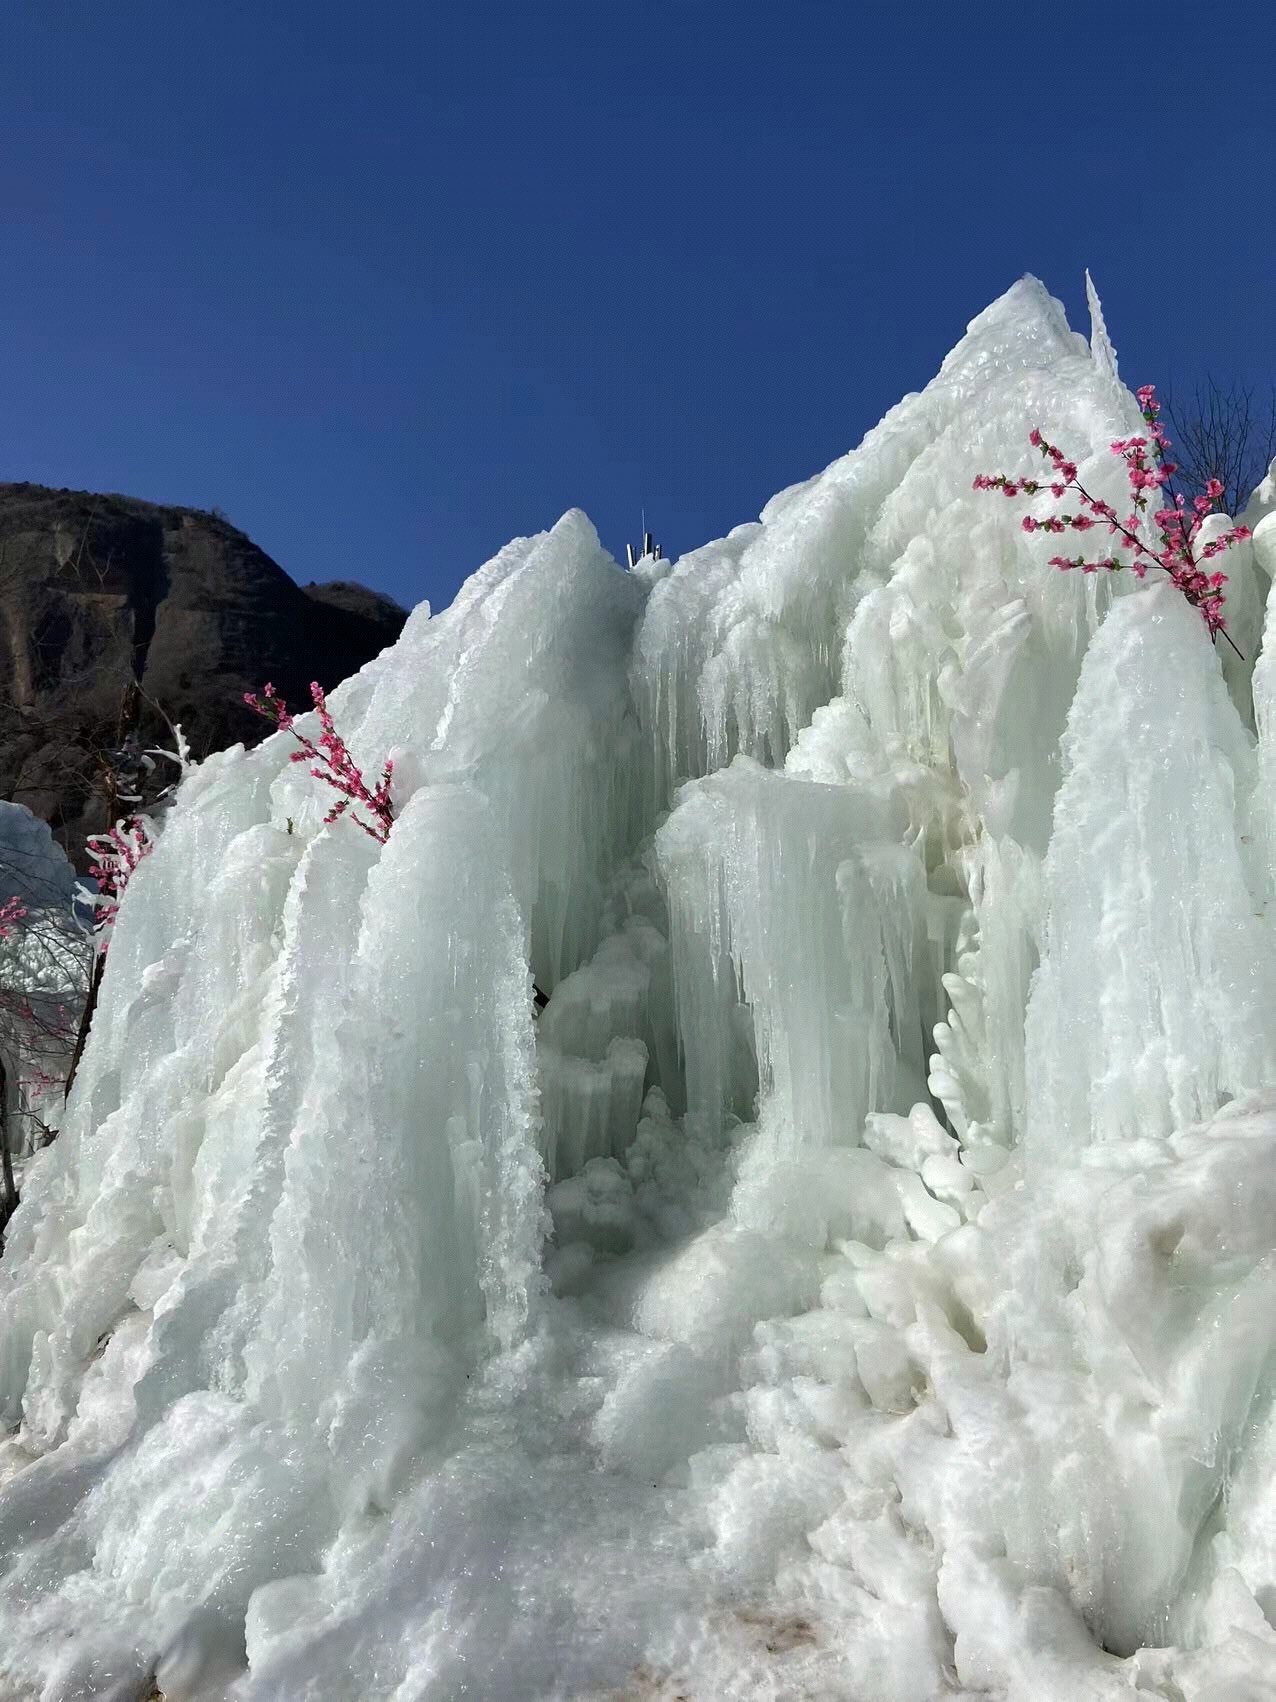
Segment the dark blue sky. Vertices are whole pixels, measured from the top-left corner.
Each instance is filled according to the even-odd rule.
[[[1082,267],[1093,268],[1128,380],[1185,383],[1206,369],[1267,384],[1272,376],[1276,260],[1273,6],[1042,7],[855,0],[483,3],[437,0],[45,0],[6,9],[0,44],[0,475],[222,508],[300,580],[351,577],[436,607],[509,536],[542,528],[573,503],[587,509],[614,554],[638,534],[640,509],[672,555],[755,515],[769,494],[848,449],[898,396],[927,380],[968,319],[1026,269],[1041,275],[1084,329]]]

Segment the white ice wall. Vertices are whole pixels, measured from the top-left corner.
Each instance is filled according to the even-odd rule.
[[[774,498],[757,521],[677,562],[622,574],[579,513],[500,552],[438,617],[418,609],[395,647],[332,695],[333,713],[365,766],[395,753],[397,822],[382,849],[347,822],[321,827],[326,800],[280,738],[211,760],[188,782],[122,909],[99,1012],[63,1134],[33,1165],[0,1270],[0,1675],[48,1702],[107,1696],[326,1698],[660,1695],[1095,1698],[1136,1693],[1199,1702],[1276,1687],[1271,1291],[1274,692],[1259,591],[1272,576],[1263,523],[1234,570],[1240,662],[1224,659],[1171,591],[1055,573],[1014,503],[970,489],[975,473],[1023,468],[1033,424],[1073,451],[1089,486],[1115,497],[1122,475],[1107,446],[1139,419],[1097,308],[1092,346],[1030,278],[978,316],[934,380],[819,476]]]

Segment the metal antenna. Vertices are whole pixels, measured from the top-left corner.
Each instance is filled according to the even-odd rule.
[[[626,544],[627,563],[630,570],[634,569],[640,560],[648,558],[658,561],[663,559],[662,547],[655,542],[650,532],[646,529],[645,514],[645,504],[640,509],[642,532],[642,542],[640,547],[636,547],[631,544]]]

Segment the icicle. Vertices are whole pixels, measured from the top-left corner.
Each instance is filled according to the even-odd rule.
[[[1085,273],[1086,296],[1091,320],[1091,347],[1092,357],[1099,371],[1114,381],[1118,381],[1119,375],[1116,351],[1108,335],[1100,299],[1088,268]]]

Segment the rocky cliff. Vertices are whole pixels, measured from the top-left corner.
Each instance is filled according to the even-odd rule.
[[[0,677],[0,796],[21,802],[49,821],[61,842],[78,858],[84,835],[102,827],[107,809],[100,781],[100,752],[118,740],[122,703],[133,681],[173,722],[180,722],[197,757],[236,741],[257,742],[266,728],[242,703],[242,694],[270,678],[289,699],[302,700],[312,678],[331,688],[395,640],[407,616],[390,598],[348,582],[300,587],[242,532],[216,513],[20,483],[0,483],[0,633],[9,667]],[[163,719],[142,699],[138,729],[145,743],[169,742]]]

